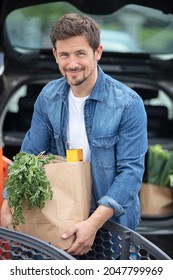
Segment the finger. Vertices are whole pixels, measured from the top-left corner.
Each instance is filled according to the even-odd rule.
[[[82,245],[77,242],[73,244],[67,251],[69,254],[74,255],[82,255],[88,253],[89,250],[91,250],[90,246],[86,245],[82,244],[84,245]]]
[[[61,237],[64,239],[66,239],[70,237],[74,234],[75,234],[77,230],[76,229],[74,226],[72,227],[63,234],[62,235]]]
[[[70,254],[76,256],[74,255],[79,255],[77,256],[87,254],[89,252],[93,250],[87,249],[83,249],[79,248],[79,249],[71,253],[67,252]]]
[[[77,254],[77,251],[78,253],[81,249],[80,246],[74,243],[67,251],[68,253],[74,255],[72,254]]]

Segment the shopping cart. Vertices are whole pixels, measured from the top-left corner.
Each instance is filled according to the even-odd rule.
[[[97,235],[93,246],[93,250],[86,255],[86,259],[95,259],[100,258],[98,251],[102,251],[101,257],[104,259],[110,259],[131,260],[170,260],[171,258],[164,251],[138,233],[128,228],[116,223],[110,222],[106,222],[104,226],[100,230]],[[112,256],[110,255],[112,251]]]
[[[38,239],[32,236],[19,232],[0,227],[0,260],[55,260],[69,260],[76,259],[64,251],[57,248],[48,243]]]
[[[44,259],[53,260],[75,260],[73,259],[82,260],[106,260],[110,259],[129,260],[172,260],[169,256],[158,247],[138,233],[116,223],[110,222],[106,222],[103,227],[99,230],[97,234],[91,251],[90,251],[85,255],[77,257],[73,257],[66,252],[55,247],[50,244],[33,237],[25,234],[0,227],[0,259],[17,259],[24,260],[28,259],[35,260],[46,260]]]

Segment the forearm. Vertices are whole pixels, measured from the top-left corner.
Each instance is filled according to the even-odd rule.
[[[88,223],[89,221],[96,229],[96,231],[102,227],[105,222],[111,218],[114,214],[114,209],[112,208],[101,205],[100,204],[97,208],[88,219]]]
[[[6,214],[10,212],[11,214],[11,210],[9,206],[8,205],[8,200],[6,199],[4,199],[1,209],[1,213],[2,213]]]

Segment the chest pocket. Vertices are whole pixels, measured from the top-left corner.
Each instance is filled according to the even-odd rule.
[[[98,165],[105,168],[112,168],[115,166],[116,162],[116,145],[119,139],[118,135],[112,135],[110,136],[102,137],[94,139],[92,141],[93,156],[94,156],[93,160],[95,160]]]

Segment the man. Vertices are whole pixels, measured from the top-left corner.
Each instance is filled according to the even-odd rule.
[[[63,77],[47,84],[38,97],[35,104],[31,127],[27,133],[22,144],[21,151],[37,154],[43,151],[64,156],[66,147],[82,148],[84,152],[84,159],[91,162],[93,193],[93,199],[91,207],[92,213],[88,219],[77,224],[70,228],[62,237],[67,238],[76,233],[76,240],[67,252],[74,255],[82,255],[88,252],[92,246],[97,232],[107,220],[111,219],[132,229],[136,228],[140,218],[140,208],[138,195],[143,176],[145,154],[147,150],[147,133],[146,116],[142,99],[130,88],[104,73],[98,65],[102,52],[102,46],[100,42],[100,29],[96,22],[89,17],[76,14],[67,14],[60,18],[52,28],[51,39],[53,46],[53,54]],[[2,226],[10,227],[11,221],[11,214],[6,200],[2,208]]]

